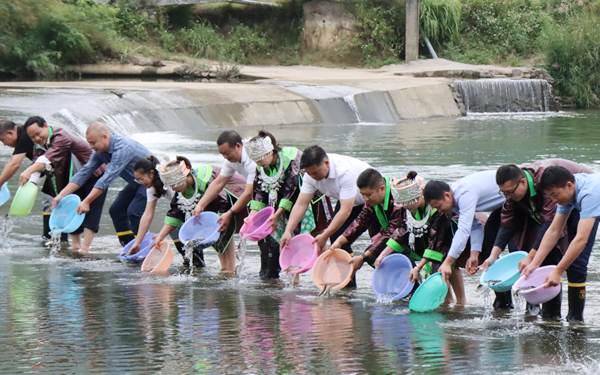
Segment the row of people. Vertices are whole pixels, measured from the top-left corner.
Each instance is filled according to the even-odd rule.
[[[74,248],[87,250],[97,229],[108,186],[118,175],[127,182],[109,211],[121,243],[125,244],[138,235],[131,252],[136,252],[153,219],[157,199],[164,196],[172,201],[162,229],[155,238],[158,243],[191,216],[206,210],[220,213],[220,238],[215,246],[224,271],[233,272],[236,266],[233,236],[246,217],[269,205],[275,207],[275,214],[270,218],[275,234],[259,242],[261,253],[261,277],[274,278],[279,276],[279,252],[296,233],[312,233],[321,252],[331,240],[330,249],[342,248],[352,254],[351,244],[368,229],[372,242],[362,255],[351,258],[356,271],[366,263],[376,266],[391,252],[403,252],[416,263],[410,279],[429,264],[451,283],[459,303],[465,303],[461,267],[470,275],[493,264],[505,247],[528,251],[530,255],[519,264],[524,276],[545,263],[559,265],[547,282],[554,285],[566,269],[569,283],[569,321],[582,321],[588,261],[597,228],[594,186],[597,178],[587,167],[562,159],[550,159],[522,166],[504,165],[496,171],[478,172],[450,184],[433,180],[422,186],[422,179],[413,172],[400,181],[387,179],[366,163],[352,157],[326,153],[320,146],[311,146],[302,152],[294,147],[281,147],[273,135],[265,131],[246,141],[235,131],[225,131],[218,137],[217,146],[226,161],[222,168],[205,164],[194,168],[186,158],[180,157],[174,162],[162,164],[139,142],[112,134],[102,123],[93,123],[86,131],[87,144],[63,129],[49,126],[41,117],[31,117],[22,128],[8,121],[0,122],[0,140],[16,150],[0,176],[4,182],[15,173],[25,156],[35,162],[21,174],[20,184],[34,180],[44,173],[43,191],[54,198],[53,206],[67,194],[76,193],[83,199],[77,213],[88,212],[82,227],[72,234]],[[561,295],[541,307],[542,316],[559,317]],[[494,308],[512,307],[509,293],[497,293]],[[201,248],[194,251],[194,265],[204,265]],[[24,133],[35,144],[30,151],[23,144]],[[477,216],[477,212],[491,212],[484,224]],[[534,315],[540,308],[528,305],[528,311]],[[335,208],[331,207],[329,197],[337,200]],[[78,236],[85,233],[83,244]],[[183,247],[175,240],[180,253]]]

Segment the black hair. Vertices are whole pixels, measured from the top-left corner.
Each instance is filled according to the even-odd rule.
[[[153,179],[152,184],[155,190],[155,197],[160,198],[165,192],[164,184],[162,182],[157,171],[156,167],[159,163],[159,160],[154,156],[152,155],[146,158],[142,158],[138,159],[134,165],[134,171],[146,174],[150,174],[150,172],[154,171],[154,175]]]
[[[551,188],[561,188],[565,187],[568,182],[575,183],[575,178],[573,174],[567,169],[561,166],[550,166],[544,170],[540,182],[540,186],[542,190],[547,190]]]
[[[303,169],[313,166],[319,166],[327,159],[327,155],[324,149],[317,145],[313,145],[306,148],[303,152],[301,158],[300,164],[300,168]]]
[[[225,131],[220,134],[217,140],[217,145],[220,146],[226,143],[231,147],[236,147],[237,143],[242,144],[242,139],[241,137],[236,131],[232,130],[227,130],[229,131]]]
[[[184,161],[189,170],[190,168],[191,170],[192,166],[190,160],[188,158],[181,156],[176,156],[176,161]],[[170,163],[174,163],[174,160],[173,162]]]
[[[380,186],[385,185],[385,180],[383,176],[376,170],[372,168],[368,168],[361,172],[358,177],[356,183],[358,188],[361,189],[369,188],[376,191]]]
[[[406,178],[410,180],[414,180],[417,176],[419,174],[415,171],[409,171],[406,176]]]
[[[253,141],[257,139],[261,138],[269,137],[274,148],[273,153],[278,153],[282,149],[280,145],[277,142],[274,136],[269,132],[265,130],[260,130],[257,136],[253,137],[250,141]]]
[[[423,191],[423,196],[426,202],[430,202],[432,200],[440,200],[444,198],[444,194],[451,191],[450,186],[446,182],[434,180],[428,182],[425,187]]]
[[[44,127],[44,123],[45,125],[46,123],[45,119],[39,116],[32,116],[27,119],[24,125],[25,130],[26,129],[30,126],[34,124],[37,124],[40,128]]]
[[[8,131],[13,130],[15,130],[17,126],[13,121],[7,120],[0,120],[0,135],[5,135]]]
[[[508,165],[503,165],[498,168],[496,174],[496,181],[497,185],[502,185],[509,181],[514,182],[512,183],[518,184],[521,179],[525,178],[525,174],[523,170],[517,166],[513,164],[506,164]]]

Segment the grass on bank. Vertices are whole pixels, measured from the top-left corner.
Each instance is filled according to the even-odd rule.
[[[232,4],[161,7],[154,14],[129,8],[126,2],[117,0],[115,6],[105,6],[90,0],[12,0],[0,2],[0,24],[4,25],[0,38],[0,73],[24,76],[51,77],[61,73],[61,67],[70,64],[91,63],[106,60],[126,61],[141,55],[166,59],[202,58],[236,64],[309,64],[329,66],[366,66],[373,67],[400,62],[404,52],[405,0],[341,0],[355,19],[355,37],[345,42],[337,53],[310,52],[303,48],[303,0],[282,0],[279,7],[255,7]],[[440,57],[467,63],[507,65],[538,65],[547,68],[556,80],[555,91],[580,107],[599,106],[600,82],[599,64],[600,56],[600,0],[421,0],[421,30],[429,37]]]

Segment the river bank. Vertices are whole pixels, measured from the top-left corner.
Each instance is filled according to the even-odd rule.
[[[123,115],[132,110],[141,111],[147,108],[183,111],[192,109],[198,111],[207,124],[219,126],[250,126],[363,123],[396,123],[403,120],[464,116],[462,102],[454,90],[454,79],[501,78],[527,79],[531,78],[552,79],[545,70],[536,68],[510,68],[482,65],[468,65],[442,59],[422,60],[407,64],[388,65],[377,69],[347,69],[306,66],[240,66],[240,73],[246,80],[235,83],[212,82],[140,81],[139,77],[155,77],[168,76],[183,65],[166,61],[165,66],[102,65],[78,66],[82,78],[87,75],[104,76],[104,81],[89,80],[50,82],[0,82],[0,87],[62,87],[106,89],[108,95],[104,100],[113,103],[104,107],[105,113],[85,114],[83,121],[95,121],[106,115]],[[153,90],[168,91],[166,96],[157,99]],[[70,103],[65,103],[67,109],[78,110]]]

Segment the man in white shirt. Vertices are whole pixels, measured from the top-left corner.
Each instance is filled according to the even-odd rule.
[[[221,133],[217,140],[218,149],[222,156],[226,159],[219,175],[208,187],[202,198],[201,198],[193,212],[196,217],[212,202],[225,187],[236,172],[237,172],[246,178],[246,186],[244,191],[230,209],[221,215],[217,222],[220,223],[219,231],[223,231],[228,227],[230,220],[243,210],[247,210],[247,206],[252,197],[253,187],[256,171],[256,163],[249,158],[244,149],[241,136],[235,131],[229,130]],[[235,264],[235,252],[230,252],[232,259],[227,259],[228,264]],[[241,226],[241,223],[237,223],[237,227]]]
[[[281,249],[287,245],[292,236],[292,232],[300,222],[313,197],[314,193],[318,190],[325,195],[338,200],[335,210],[333,220],[323,233],[314,238],[320,251],[324,251],[328,238],[333,242],[341,235],[360,213],[365,202],[356,184],[357,179],[361,172],[371,167],[369,164],[352,157],[334,154],[328,154],[320,147],[315,145],[307,148],[303,151],[300,167],[306,171],[299,196],[293,207],[284,233],[280,243]],[[341,247],[351,254],[352,250],[349,243]]]

